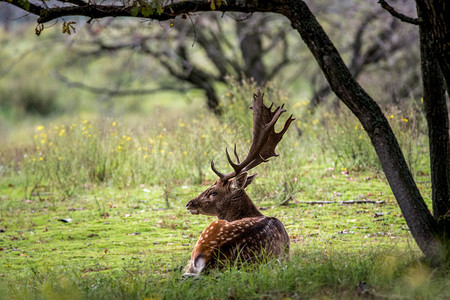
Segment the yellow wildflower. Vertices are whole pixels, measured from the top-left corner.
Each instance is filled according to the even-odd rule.
[[[45,127],[41,125],[37,127],[38,132],[39,131],[42,131]]]
[[[115,127],[117,124],[118,123],[114,121],[112,124],[112,127]]]

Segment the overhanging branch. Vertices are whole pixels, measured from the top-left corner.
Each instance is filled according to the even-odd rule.
[[[0,0],[0,2],[5,2],[20,8],[35,15],[39,16],[38,23],[45,23],[61,17],[72,16],[84,16],[93,19],[98,19],[108,17],[135,17],[163,21],[172,19],[179,15],[205,11],[234,12],[250,13],[253,12],[278,12],[282,9],[283,5],[281,5],[283,1],[234,1],[230,0],[213,9],[210,0],[194,0],[177,2],[158,8],[151,9],[141,6],[136,11],[135,6],[127,5],[100,5],[92,3],[86,3],[81,0],[57,0],[55,4],[60,4],[60,6],[49,8],[37,5],[27,1],[19,0]],[[67,3],[73,4],[73,6],[67,6]]]

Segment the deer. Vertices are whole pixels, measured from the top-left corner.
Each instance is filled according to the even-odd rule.
[[[182,277],[198,276],[205,270],[223,266],[223,262],[261,261],[271,257],[289,259],[289,252],[290,240],[283,224],[277,218],[265,216],[260,212],[245,191],[255,178],[257,173],[249,175],[249,171],[264,162],[268,162],[269,158],[280,156],[274,152],[276,147],[294,119],[292,115],[287,119],[282,130],[278,134],[275,130],[275,125],[282,113],[286,112],[283,105],[277,107],[272,112],[273,104],[268,107],[263,103],[264,95],[259,90],[253,96],[251,109],[253,110],[253,132],[252,143],[245,159],[240,162],[235,143],[234,148],[235,163],[231,158],[227,147],[225,150],[227,159],[233,171],[226,174],[219,172],[215,167],[213,159],[211,163],[211,169],[219,177],[213,185],[186,204],[186,208],[193,215],[199,214],[213,216],[217,216],[218,220],[212,222],[201,234],[192,252],[188,269]]]

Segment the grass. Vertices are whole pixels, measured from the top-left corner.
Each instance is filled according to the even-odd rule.
[[[237,142],[239,154],[249,148],[251,113],[247,109],[249,96],[255,88],[251,83],[243,85],[231,81],[229,90],[223,95],[224,116],[220,119],[201,109],[196,116],[156,114],[145,118],[107,118],[93,115],[41,120],[10,133],[0,149],[0,256],[0,298],[11,299],[112,299],[135,298],[144,299],[279,298],[338,298],[345,299],[358,297],[357,282],[366,282],[361,291],[374,297],[437,299],[449,298],[447,270],[430,268],[424,263],[385,179],[366,135],[345,109],[338,110],[337,115],[321,112],[317,115],[307,114],[307,100],[293,100],[275,89],[266,88],[268,100],[282,99],[295,116],[304,116],[293,124],[303,133],[301,137],[293,126],[278,147],[279,157],[258,168],[258,177],[248,189],[248,193],[265,215],[278,217],[284,224],[291,239],[291,260],[215,270],[196,280],[182,280],[181,275],[200,232],[216,218],[190,215],[184,207],[188,201],[216,180],[208,165],[213,158],[220,170],[228,170],[223,148]],[[390,109],[387,114],[403,148],[425,199],[430,206],[431,187],[428,171],[426,137],[421,115],[413,110],[405,112]],[[361,200],[359,204],[347,202]]]
[[[288,264],[271,261],[268,265],[250,266],[243,269],[232,268],[213,272],[198,281],[181,280],[182,269],[188,262],[190,252],[201,230],[215,218],[190,215],[182,206],[203,187],[180,187],[173,191],[179,196],[171,201],[171,208],[167,209],[163,196],[163,188],[153,187],[149,189],[141,187],[131,189],[97,188],[53,204],[50,198],[26,200],[14,196],[2,201],[2,227],[7,229],[0,237],[2,245],[0,275],[3,279],[2,288],[7,291],[7,298],[58,298],[62,297],[81,298],[142,298],[146,297],[167,298],[223,298],[284,297],[309,297],[321,295],[355,297],[354,287],[358,281],[367,281],[375,290],[394,295],[401,295],[392,282],[401,281],[402,289],[408,290],[412,284],[417,291],[409,294],[416,297],[436,278],[447,285],[446,277],[430,269],[419,261],[420,255],[390,194],[381,192],[386,184],[382,179],[367,180],[364,174],[354,173],[354,181],[380,191],[369,198],[385,202],[381,204],[345,204],[310,205],[302,202],[307,200],[299,193],[289,206],[278,206],[269,201],[256,201],[266,215],[276,216],[285,224],[292,243],[292,259]],[[342,191],[323,199],[334,200],[361,198],[354,187],[344,191],[338,189],[349,180],[339,172],[325,170],[322,175],[328,176],[325,181],[330,190]],[[445,291],[435,291],[432,295],[445,296]],[[426,278],[409,280],[409,276],[422,276]],[[73,219],[65,224],[60,219]],[[377,217],[382,212],[390,214]]]

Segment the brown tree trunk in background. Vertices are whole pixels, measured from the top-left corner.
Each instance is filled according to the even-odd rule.
[[[439,65],[432,47],[432,40],[433,34],[428,27],[420,24],[420,43],[424,109],[427,121],[429,142],[432,191],[433,214],[438,223],[443,239],[450,237],[450,216],[447,216],[450,206],[450,196],[449,177],[450,173],[449,156],[449,130],[448,109],[446,104],[445,83]],[[423,17],[419,7],[418,7],[418,16]]]
[[[300,33],[301,37],[309,48],[325,75],[333,91],[347,106],[360,121],[368,134],[379,158],[387,179],[413,236],[421,250],[430,261],[437,263],[441,261],[441,243],[437,237],[438,231],[438,224],[429,211],[420,193],[408,168],[402,152],[386,118],[377,104],[362,88],[356,81],[349,71],[337,50],[311,12],[304,1],[286,1],[286,5],[281,12],[292,22],[292,26]]]
[[[206,73],[190,64],[188,59],[187,54],[185,47],[181,45],[177,48],[178,55],[182,58],[184,63],[183,68],[185,72],[183,75],[182,79],[190,83],[196,87],[203,90],[207,99],[207,106],[214,114],[219,115],[222,113],[221,109],[219,105],[220,101],[218,97],[214,88],[214,80],[210,78],[209,74]]]
[[[267,74],[264,64],[262,60],[262,44],[261,35],[247,29],[250,27],[243,22],[237,22],[236,26],[237,34],[241,39],[239,43],[245,67],[243,69],[247,78],[253,78],[258,85],[263,86],[267,83]]]

